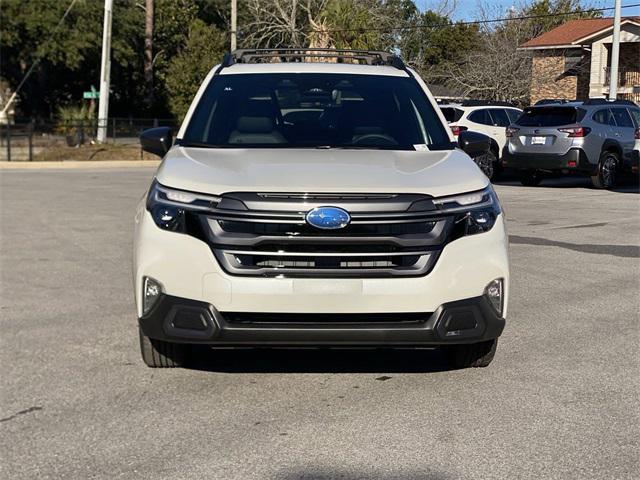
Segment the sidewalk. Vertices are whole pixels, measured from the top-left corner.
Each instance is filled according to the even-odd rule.
[[[142,167],[157,168],[161,160],[144,160],[122,161],[104,161],[61,161],[63,162],[45,161],[36,162],[20,161],[11,162],[5,161],[0,161],[0,170],[25,169],[73,169],[96,168],[119,168]]]

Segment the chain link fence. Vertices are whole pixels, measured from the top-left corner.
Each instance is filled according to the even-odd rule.
[[[55,122],[43,122],[27,119],[17,119],[14,123],[0,125],[0,161],[43,161],[66,160],[111,159],[142,159],[147,158],[140,148],[139,135],[143,130],[159,126],[170,126],[177,130],[179,125],[174,119],[142,118],[110,118],[107,127],[107,141],[102,144],[96,143],[97,121]]]

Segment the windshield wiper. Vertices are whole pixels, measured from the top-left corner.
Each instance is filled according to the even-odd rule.
[[[339,145],[331,146],[331,148],[339,149],[352,150],[409,150],[405,147],[400,145],[387,146],[375,145],[366,145]]]
[[[188,142],[182,142],[181,141],[180,146],[184,147],[205,148],[220,148],[220,146],[218,145],[201,142],[194,142],[190,141]]]

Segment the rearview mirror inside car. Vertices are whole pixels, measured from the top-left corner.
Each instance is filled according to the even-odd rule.
[[[490,150],[491,142],[490,137],[481,133],[467,130],[461,131],[458,137],[458,146],[466,153],[473,158],[486,153]]]
[[[140,143],[143,150],[152,154],[162,157],[166,154],[173,144],[173,137],[171,127],[157,127],[143,131],[140,137]]]

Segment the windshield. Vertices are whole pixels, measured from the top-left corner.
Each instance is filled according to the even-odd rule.
[[[204,93],[189,123],[181,143],[186,146],[250,148],[284,147],[323,148],[350,148],[414,150],[426,147],[433,149],[451,148],[450,139],[430,102],[414,79],[400,77],[365,75],[291,73],[287,74],[235,74],[215,76]]]
[[[521,126],[542,127],[552,127],[573,124],[580,120],[584,113],[583,110],[572,107],[535,107],[526,109],[516,123]]]

